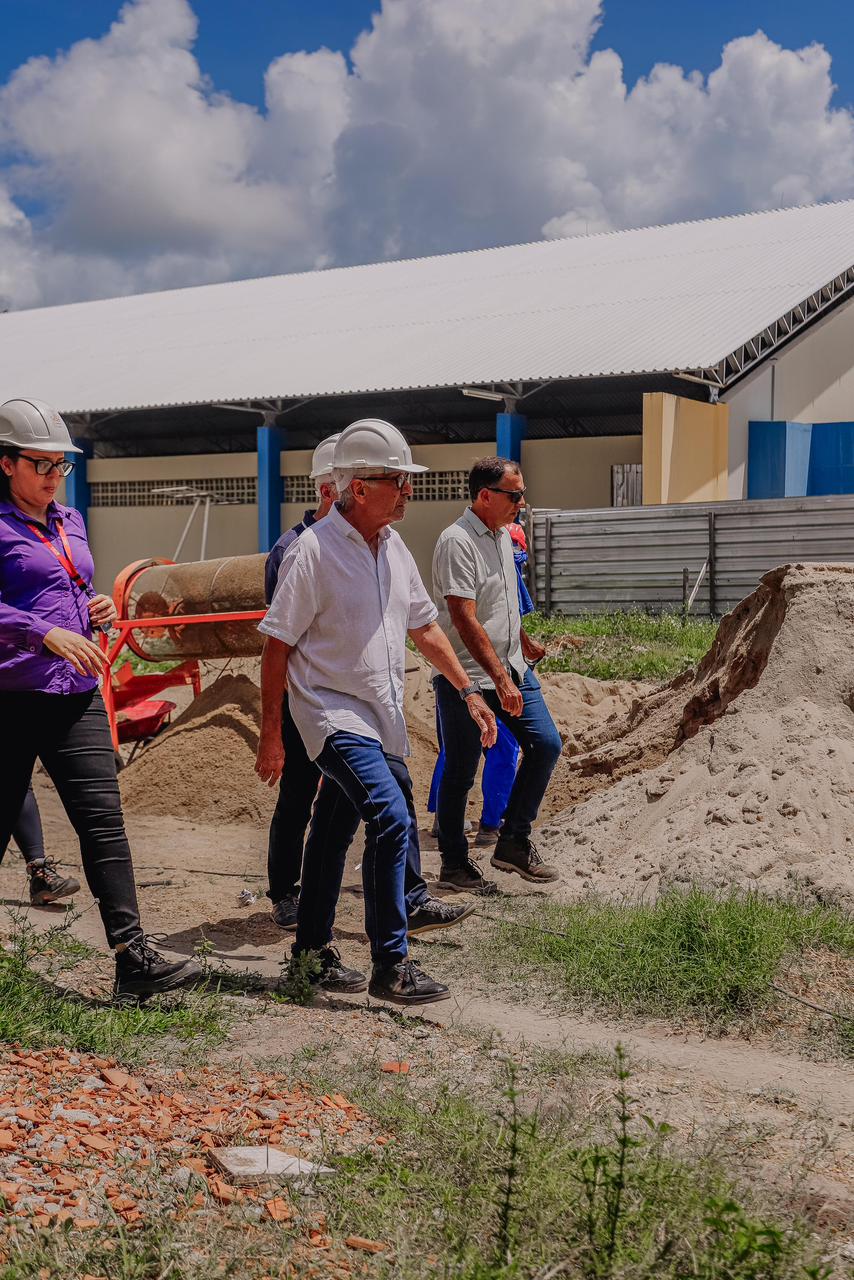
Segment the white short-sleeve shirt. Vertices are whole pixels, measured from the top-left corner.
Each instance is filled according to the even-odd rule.
[[[331,733],[346,731],[379,741],[388,755],[405,756],[410,752],[403,711],[406,632],[433,623],[438,613],[421,580],[413,557],[399,535],[389,527],[381,531],[377,558],[357,530],[334,507],[326,518],[307,530],[287,551],[281,566],[276,594],[258,629],[292,647],[288,664],[289,706],[310,758],[316,759]]]

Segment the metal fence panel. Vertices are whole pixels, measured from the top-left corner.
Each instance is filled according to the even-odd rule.
[[[531,590],[537,607],[547,612],[574,614],[633,608],[652,611],[681,609],[684,597],[684,579],[692,589],[705,565],[706,572],[693,604],[692,613],[724,613],[755,588],[764,572],[786,562],[854,562],[854,494],[826,497],[569,511],[535,508],[528,516]]]

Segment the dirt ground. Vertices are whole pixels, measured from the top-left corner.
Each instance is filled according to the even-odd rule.
[[[271,1013],[250,996],[235,998],[240,1016],[218,1056],[223,1062],[250,1067],[319,1052],[330,1065],[352,1070],[356,1064],[405,1058],[426,1082],[447,1073],[475,1088],[485,1065],[510,1053],[520,1062],[562,1053],[586,1062],[577,1086],[594,1110],[609,1091],[607,1056],[620,1041],[634,1062],[632,1089],[648,1114],[729,1153],[728,1159],[778,1188],[787,1187],[789,1203],[846,1238],[854,1233],[854,1073],[840,1061],[819,1062],[799,1055],[781,1039],[709,1038],[666,1022],[621,1024],[569,1012],[540,992],[489,985],[466,963],[466,937],[482,926],[476,916],[452,932],[415,943],[415,958],[449,982],[454,998],[401,1021],[364,996],[324,1000],[308,1010],[280,1005]],[[256,791],[243,821],[227,821],[214,805],[200,817],[188,816],[188,804],[173,813],[175,779],[161,768],[146,787],[124,785],[144,926],[164,950],[186,955],[207,940],[211,962],[277,979],[291,940],[272,921],[266,896],[266,827],[274,796]],[[545,692],[566,743],[565,762],[588,749],[618,723],[630,722],[650,688],[563,676],[544,678]],[[439,867],[435,842],[427,833],[426,797],[435,756],[432,698],[427,671],[413,660],[407,700],[416,801],[422,820],[422,860],[426,879],[435,880]],[[249,661],[229,667],[236,717],[208,691],[203,732],[226,733],[217,778],[227,777],[229,753],[238,752],[243,770],[254,749],[245,705],[237,705],[257,669]],[[337,941],[348,964],[369,968],[360,874],[363,842],[360,834],[350,851],[336,927]],[[78,875],[81,869],[76,840],[49,782],[37,775],[36,786],[50,853]],[[136,766],[140,775],[176,760],[187,772],[175,794],[192,799],[193,782],[202,783],[199,761],[181,762],[181,741],[189,741],[186,718]],[[10,912],[26,906],[26,882],[21,859],[11,849],[0,869],[0,905]],[[74,905],[82,913],[72,926],[75,934],[103,951],[104,941],[95,905],[84,888]],[[79,989],[103,995],[112,976],[109,956],[83,962],[74,980]],[[500,876],[501,891],[513,895],[537,892],[517,877]],[[546,816],[566,807],[561,773],[545,808]],[[29,911],[29,919],[40,929],[56,924],[63,911]],[[258,894],[256,902],[240,905],[243,890]],[[211,663],[208,682],[221,672]]]

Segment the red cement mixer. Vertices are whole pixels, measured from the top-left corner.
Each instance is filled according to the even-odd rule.
[[[112,667],[125,647],[141,659],[158,663],[171,661],[176,664],[166,672],[136,675],[127,662],[104,682],[103,694],[115,747],[121,742],[139,741],[152,736],[167,722],[175,704],[154,696],[168,688],[190,684],[197,696],[201,689],[199,659],[258,656],[264,641],[256,626],[266,611],[264,591],[264,554],[257,554],[178,564],[161,558],[137,561],[122,570],[114,582],[113,598],[119,615],[109,636],[102,636],[100,642]]]

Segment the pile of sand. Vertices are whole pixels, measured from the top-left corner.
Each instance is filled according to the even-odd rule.
[[[269,824],[277,793],[263,784],[254,772],[260,720],[260,688],[246,676],[225,674],[204,689],[166,731],[140,753],[119,775],[124,806],[129,812],[186,818],[211,823],[250,823],[259,827]]]
[[[765,575],[759,588],[723,620],[716,641],[698,668],[634,703],[628,713],[603,726],[603,738],[590,752],[562,761],[563,798],[568,805],[590,796],[543,827],[543,850],[564,874],[561,892],[654,893],[664,885],[699,882],[714,886],[751,885],[772,893],[802,889],[817,899],[854,905],[854,573],[851,566],[785,566]]]

